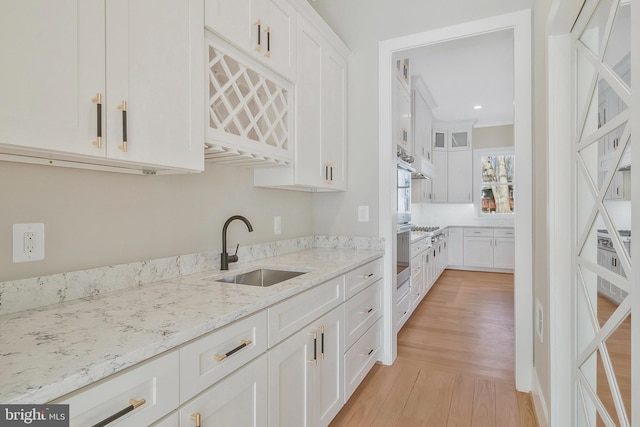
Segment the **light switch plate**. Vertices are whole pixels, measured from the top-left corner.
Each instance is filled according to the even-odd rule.
[[[44,259],[45,253],[44,223],[26,223],[22,224],[13,224],[13,263],[36,261]]]

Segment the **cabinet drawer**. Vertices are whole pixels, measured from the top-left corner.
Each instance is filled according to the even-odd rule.
[[[174,351],[115,375],[95,385],[90,386],[60,400],[54,403],[69,404],[70,412],[70,426],[84,427],[98,423],[126,408],[131,405],[130,399],[137,401],[144,399],[145,403],[109,424],[120,427],[130,426],[135,427],[151,424],[178,407],[179,402],[178,357],[178,351]]]
[[[152,425],[152,427],[174,427],[179,426],[179,413],[180,412],[176,411],[175,412],[167,416],[162,420]]]
[[[514,229],[494,229],[494,232],[493,236],[497,238],[513,238],[514,236]]]
[[[394,318],[396,327],[396,331],[399,331],[402,326],[406,321],[409,317],[411,308],[412,300],[411,296],[408,292],[396,305],[395,313]]]
[[[268,309],[268,347],[272,347],[282,340],[332,309],[344,301],[344,276],[340,276],[315,287],[305,291]]]
[[[464,231],[464,236],[467,237],[493,237],[493,229],[491,228],[465,228]]]
[[[380,258],[346,273],[345,278],[345,300],[350,298],[374,282],[382,277],[382,270],[383,260]]]
[[[216,331],[185,346],[180,349],[180,401],[183,403],[198,393],[219,380],[265,351],[267,346],[266,338],[267,334],[267,316],[265,310]]]
[[[185,405],[180,410],[180,426],[189,427],[196,426],[195,419],[196,415],[200,416],[202,426],[232,426],[255,427],[266,427],[268,418],[268,370],[267,355],[263,354],[248,365],[236,371],[230,376],[219,382]]]
[[[382,280],[378,281],[345,303],[345,312],[346,316],[345,331],[345,348],[351,347],[366,330],[381,316],[382,310]]]
[[[345,400],[346,402],[365,377],[377,360],[377,356],[382,342],[382,334],[381,321],[377,321],[345,354]]]
[[[411,244],[411,257],[414,257],[418,255],[429,247],[431,246],[430,239],[431,238],[425,238]]]

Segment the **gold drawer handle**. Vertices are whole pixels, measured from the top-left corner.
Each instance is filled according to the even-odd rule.
[[[233,349],[226,353],[221,355],[217,354],[212,357],[217,361],[220,362],[224,360],[240,350],[246,347],[251,344],[252,344],[252,340],[241,340],[241,344]]]
[[[196,427],[201,427],[201,414],[199,413],[197,413],[190,416],[190,420],[192,420],[196,422]]]
[[[93,427],[103,427],[107,425],[121,417],[146,403],[146,399],[141,399],[137,401],[134,399],[129,399],[129,406],[112,415],[92,426]]]

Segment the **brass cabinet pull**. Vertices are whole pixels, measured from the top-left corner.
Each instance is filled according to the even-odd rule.
[[[268,26],[265,30],[267,37],[267,51],[264,56],[268,58],[270,57],[270,27]]]
[[[196,427],[201,427],[201,414],[199,413],[197,413],[190,416],[190,420],[191,420],[195,421],[196,425]]]
[[[255,24],[257,27],[257,45],[254,50],[258,51],[259,53],[261,50],[261,23],[260,19],[258,19]]]
[[[129,399],[129,406],[112,415],[92,426],[93,427],[103,427],[135,409],[147,403],[145,399],[141,399],[137,401],[134,399]]]
[[[101,142],[102,136],[102,93],[97,93],[96,97],[92,98],[92,102],[96,103],[97,117],[96,124],[97,122],[96,140],[91,143],[99,149],[102,148],[102,140]]]
[[[369,357],[373,352],[374,350],[372,347],[369,351],[363,354],[361,354],[361,356],[365,357]]]
[[[321,339],[321,346],[320,359],[324,360],[324,337],[325,333],[324,326],[322,326],[320,327]]]
[[[127,108],[126,101],[123,101],[117,108],[122,111],[122,139],[123,143],[117,148],[126,153],[128,151],[127,136]]]
[[[309,334],[309,335],[313,337],[313,344],[314,352],[313,359],[308,362],[312,363],[315,366],[317,366],[317,332],[315,331]]]
[[[252,340],[241,340],[241,344],[233,349],[224,354],[220,355],[217,354],[213,356],[214,359],[219,362],[227,358],[242,349],[251,344],[252,344]]]

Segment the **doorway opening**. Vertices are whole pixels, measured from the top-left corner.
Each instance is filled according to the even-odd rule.
[[[533,263],[532,258],[533,246],[532,235],[533,221],[532,198],[532,167],[531,160],[532,140],[531,45],[530,10],[525,10],[381,42],[379,46],[379,113],[380,233],[385,239],[385,313],[383,362],[390,365],[396,357],[397,345],[393,321],[393,314],[396,285],[391,266],[395,263],[395,236],[397,229],[394,215],[396,206],[395,193],[396,145],[393,138],[391,113],[392,87],[398,53],[440,43],[502,31],[513,31],[514,73],[513,97],[514,101],[514,151],[518,161],[518,186],[515,190],[515,198],[518,204],[518,214],[514,217],[515,239],[515,278],[514,295],[515,317],[515,374],[516,388],[520,391],[530,391],[532,384],[533,346],[532,285]]]

